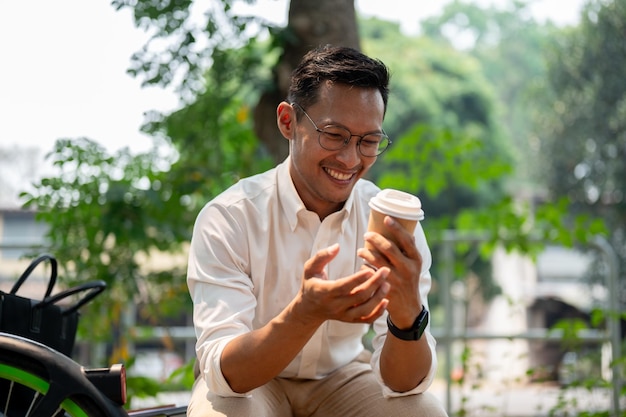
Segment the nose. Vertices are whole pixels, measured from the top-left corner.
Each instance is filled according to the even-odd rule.
[[[337,159],[344,163],[347,167],[351,167],[355,166],[360,163],[361,155],[358,149],[358,142],[360,138],[356,135],[352,137],[356,137],[353,141],[351,137],[351,139],[349,143],[341,149],[337,151]]]

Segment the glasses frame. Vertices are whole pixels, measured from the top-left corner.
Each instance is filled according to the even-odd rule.
[[[352,137],[356,137],[360,139],[357,142],[357,148],[360,154],[365,157],[378,157],[388,149],[392,142],[388,135],[382,130],[381,135],[383,139],[381,140],[387,139],[387,146],[374,155],[367,155],[363,153],[360,146],[363,139],[372,134],[360,135],[353,134],[350,130],[344,127],[336,125],[328,125],[324,128],[335,127],[343,129],[350,135],[347,139],[343,141],[343,145],[341,147],[334,149],[330,149],[322,145],[321,137],[323,133],[327,133],[323,128],[319,128],[302,106],[297,103],[292,103],[291,102],[292,106],[297,106],[311,123],[315,129],[318,134],[318,144],[324,149],[330,151],[337,151],[345,148],[351,141]]]

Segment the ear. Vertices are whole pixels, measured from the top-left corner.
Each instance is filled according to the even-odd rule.
[[[278,105],[277,110],[277,124],[279,129],[281,133],[285,138],[289,140],[293,139],[295,128],[295,111],[292,105],[284,101]]]

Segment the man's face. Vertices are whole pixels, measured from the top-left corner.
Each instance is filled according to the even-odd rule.
[[[291,166],[290,172],[296,188],[307,209],[316,212],[322,219],[341,208],[349,196],[358,179],[364,176],[378,158],[362,156],[357,147],[358,137],[352,137],[349,144],[340,150],[331,151],[323,149],[318,142],[318,133],[309,119],[303,115],[297,123],[290,145]],[[320,130],[329,125],[340,126],[347,129],[354,135],[362,135],[381,132],[384,113],[384,104],[380,92],[376,89],[367,89],[351,87],[341,84],[326,83],[320,88],[319,99],[315,104],[305,109],[307,113]]]

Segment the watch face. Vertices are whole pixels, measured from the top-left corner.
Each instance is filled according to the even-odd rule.
[[[421,318],[419,326],[418,331],[417,339],[416,340],[420,338],[425,330],[428,324],[429,320],[429,312],[425,309],[423,309],[421,314],[420,315]]]

